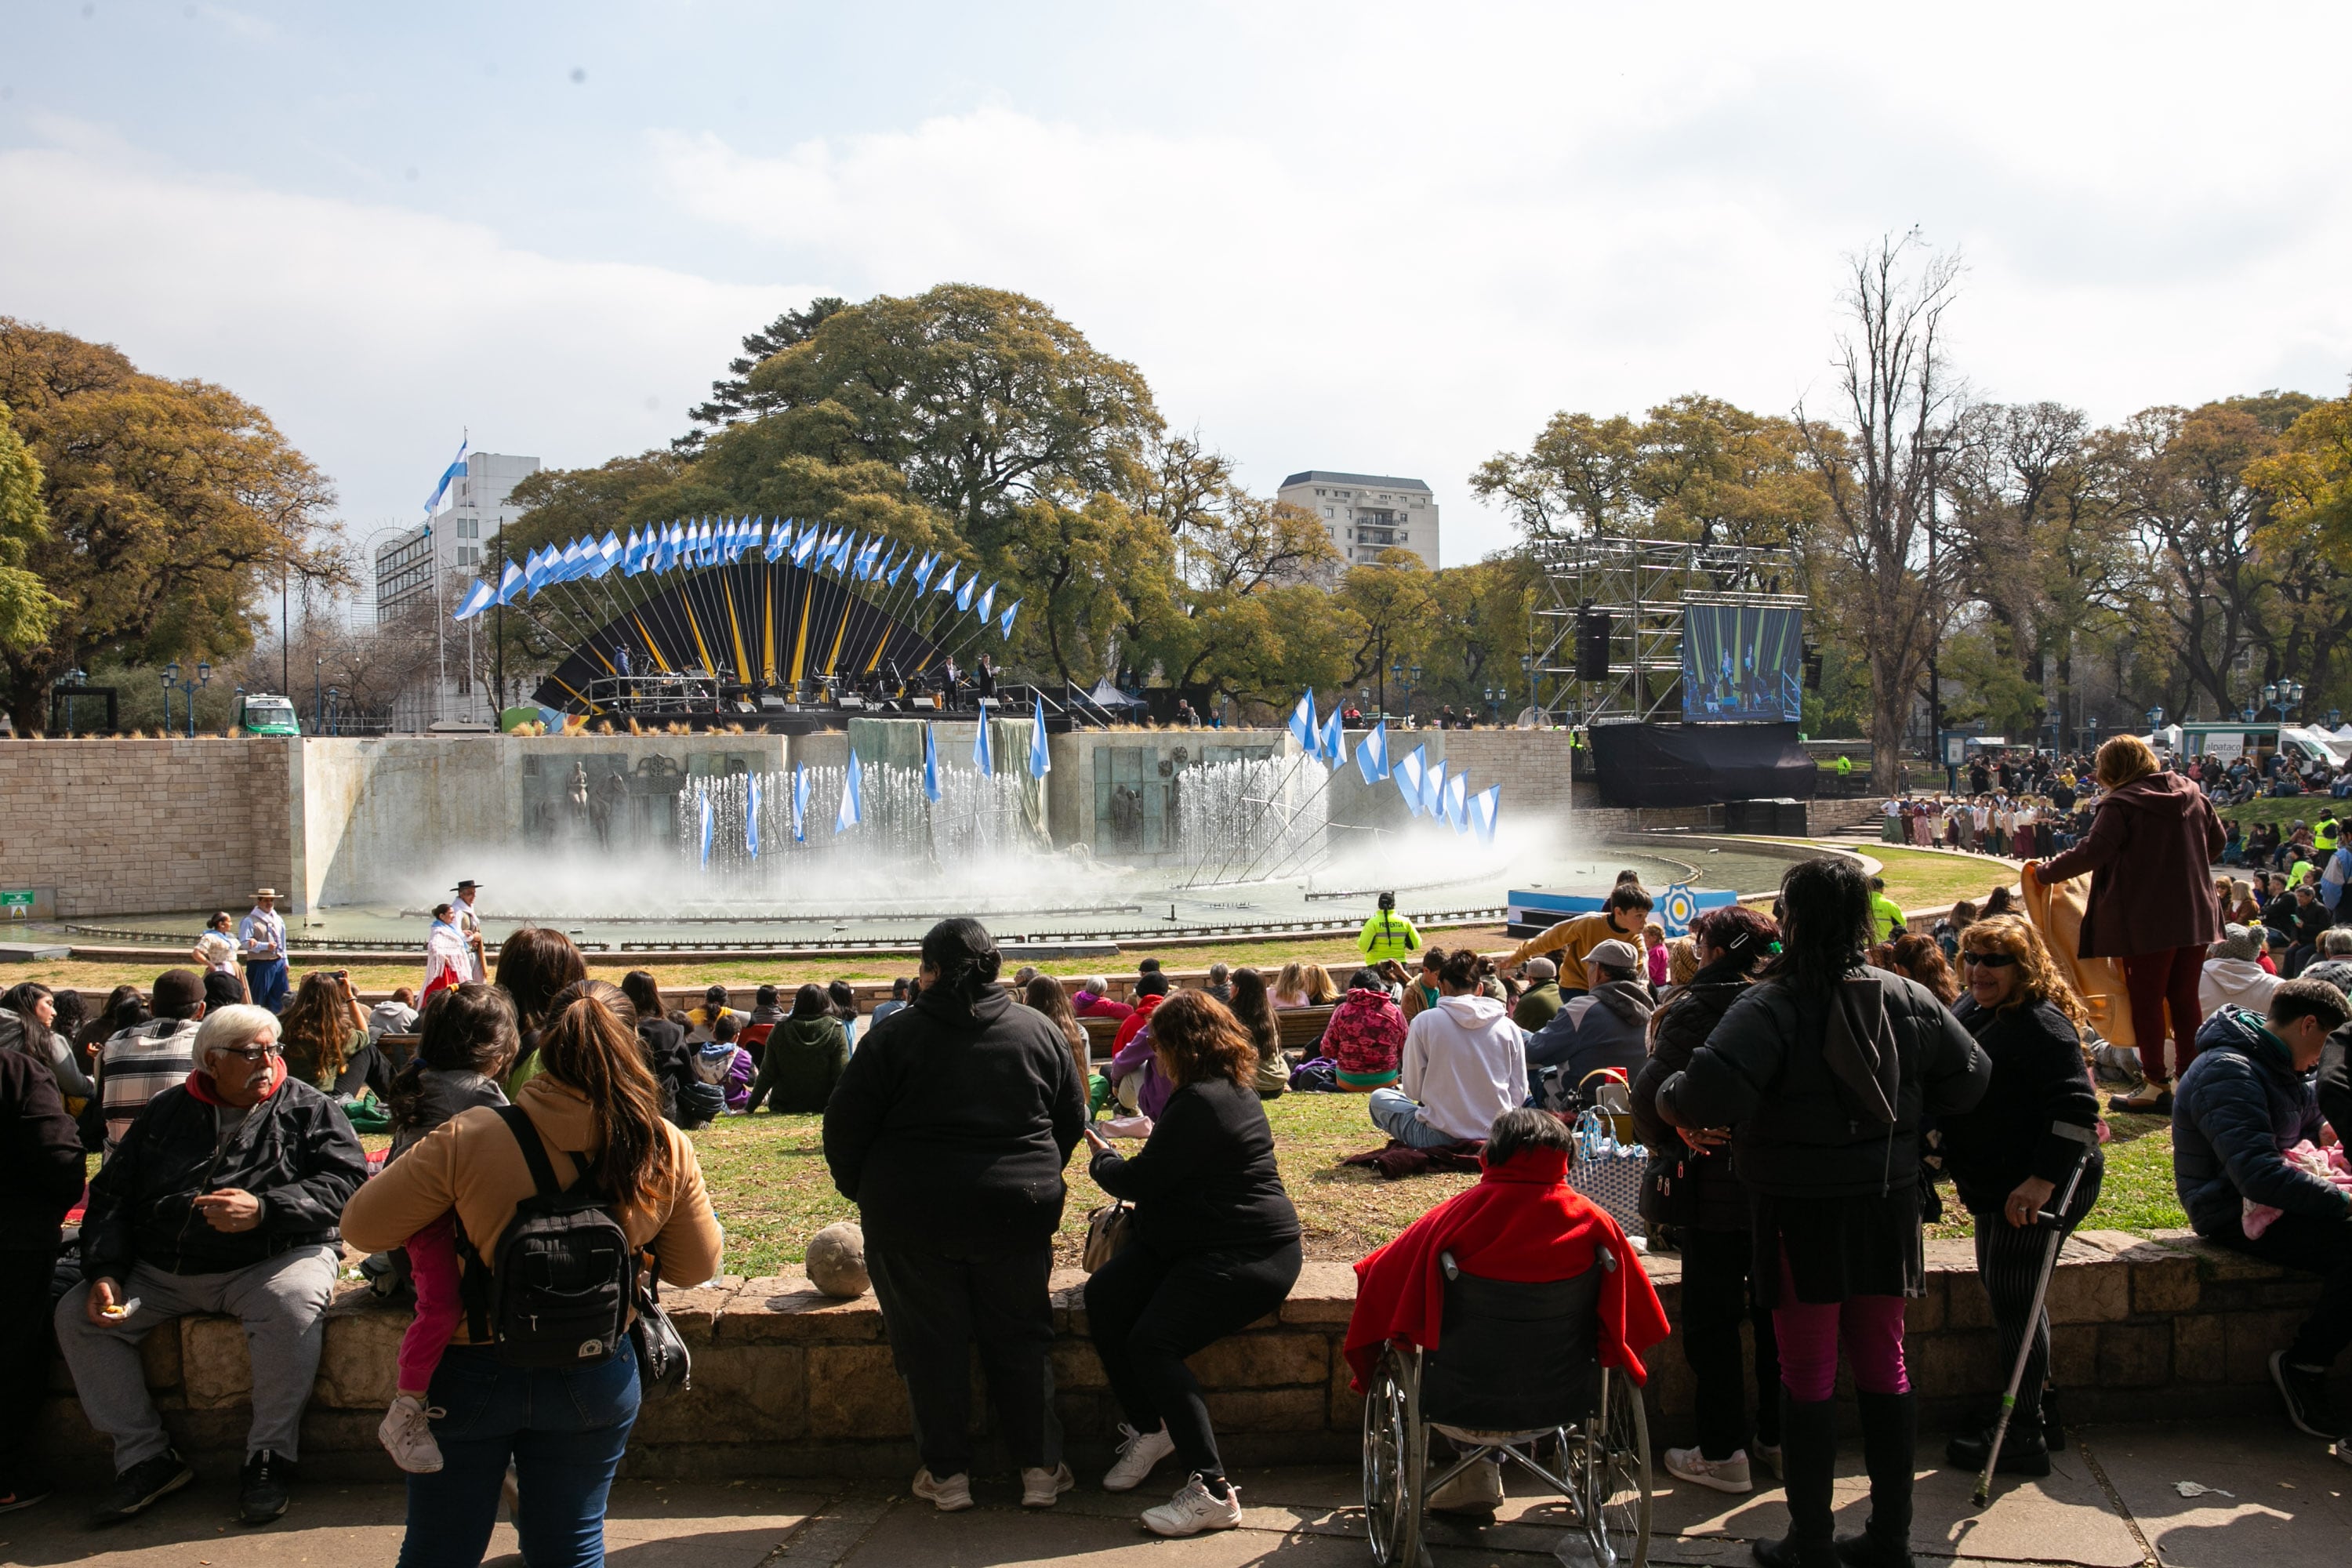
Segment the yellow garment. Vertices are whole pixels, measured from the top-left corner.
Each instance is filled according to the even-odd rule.
[[[1639,921],[1630,932],[1610,924],[1610,911],[1605,910],[1564,921],[1521,942],[1497,967],[1512,971],[1531,957],[1557,952],[1559,970],[1559,983],[1563,991],[1591,989],[1584,961],[1590,952],[1605,941],[1638,942]]]
[[[2129,1048],[2136,1046],[2128,994],[2120,961],[2111,958],[2077,957],[2092,879],[2089,872],[2046,887],[2037,879],[2037,862],[2027,860],[2021,874],[2021,912],[2038,930],[2059,971],[2084,1002],[2092,1023],[2105,1044]]]

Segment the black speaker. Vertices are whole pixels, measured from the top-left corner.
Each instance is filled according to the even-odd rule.
[[[1575,674],[1579,680],[1602,680],[1610,675],[1610,637],[1612,618],[1606,612],[1586,608],[1579,611],[1576,629]]]
[[[1821,689],[1822,678],[1822,657],[1817,646],[1809,644],[1805,647],[1803,657],[1803,684],[1806,690],[1817,692]]]

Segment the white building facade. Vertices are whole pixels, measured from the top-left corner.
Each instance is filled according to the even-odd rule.
[[[447,640],[439,665],[446,673],[412,685],[394,700],[393,718],[395,729],[421,730],[438,720],[495,721],[492,695],[485,683],[473,679],[472,625],[452,626],[447,617],[472,582],[490,572],[501,527],[521,513],[509,499],[516,485],[543,466],[537,457],[478,452],[468,455],[464,474],[452,480],[446,507],[425,522],[379,546],[374,552],[375,604],[379,623],[436,596],[439,636]]]
[[[1288,476],[1277,490],[1276,500],[1303,509],[1321,521],[1344,566],[1376,563],[1381,554],[1391,548],[1410,551],[1433,571],[1440,564],[1440,510],[1427,484],[1416,479],[1325,470],[1308,470]]]

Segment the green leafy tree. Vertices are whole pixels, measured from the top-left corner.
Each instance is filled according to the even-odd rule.
[[[6,405],[0,404],[0,647],[25,651],[46,642],[63,605],[23,563],[49,533],[46,510],[41,500],[43,476],[39,463],[16,434]]]
[[[333,489],[256,406],[213,384],[143,375],[117,350],[0,317],[0,397],[46,477],[47,537],[25,542],[23,563],[58,603],[46,635],[30,646],[0,650],[10,705],[20,729],[40,724],[50,682],[70,666],[111,658],[127,662],[227,658],[247,648],[266,617],[259,594],[287,574],[331,587],[353,581],[338,527],[329,521]]]
[[[775,405],[751,386],[751,374],[770,358],[808,339],[826,318],[848,308],[848,301],[836,296],[819,296],[803,309],[782,313],[772,323],[741,339],[742,354],[728,363],[729,376],[712,383],[711,398],[689,412],[692,422],[709,428],[693,430],[673,442],[673,450],[689,454],[698,453],[712,432],[772,413]]]

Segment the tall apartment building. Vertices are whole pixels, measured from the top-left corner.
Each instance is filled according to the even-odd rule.
[[[1374,563],[1382,552],[1393,548],[1412,551],[1432,571],[1440,563],[1440,512],[1428,485],[1416,479],[1309,469],[1288,477],[1277,490],[1277,500],[1302,508],[1320,519],[1345,565]]]
[[[422,600],[432,602],[438,578],[443,636],[457,639],[447,651],[446,679],[426,680],[399,694],[393,717],[397,727],[418,730],[437,720],[491,719],[489,694],[470,679],[463,651],[471,628],[448,626],[446,617],[472,582],[488,572],[494,543],[503,524],[520,514],[509,499],[516,485],[543,466],[537,457],[477,452],[467,457],[465,472],[452,481],[445,509],[422,524],[380,545],[374,553],[376,614],[380,622]]]

